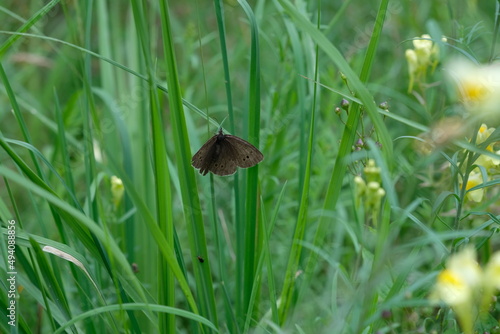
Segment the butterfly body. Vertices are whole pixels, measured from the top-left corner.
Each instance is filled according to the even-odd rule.
[[[236,136],[224,134],[221,128],[218,133],[209,139],[192,158],[192,165],[200,170],[201,175],[206,175],[209,171],[220,176],[235,174],[237,167],[244,168],[248,168],[257,164],[263,160],[263,155],[258,149],[248,142]]]

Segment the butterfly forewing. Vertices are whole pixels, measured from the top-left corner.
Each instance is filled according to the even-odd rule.
[[[214,144],[217,138],[217,134],[208,140],[198,151],[192,158],[192,164],[195,168],[200,169],[200,173],[204,175],[208,172],[210,165],[212,161],[213,152],[215,148]]]
[[[238,137],[230,135],[226,135],[226,140],[234,150],[236,153],[234,159],[238,167],[247,168],[251,167],[259,163],[263,160],[263,155],[258,149],[248,142]]]

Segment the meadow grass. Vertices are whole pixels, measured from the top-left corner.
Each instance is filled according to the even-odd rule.
[[[465,1],[375,2],[347,1],[155,1],[30,1],[21,4],[8,0],[0,6],[3,23],[0,33],[0,161],[1,279],[1,332],[18,333],[450,333],[493,332],[499,328],[500,306],[494,298],[470,327],[458,306],[431,298],[451,255],[472,247],[477,251],[479,264],[484,267],[500,247],[498,235],[498,131],[495,117],[483,128],[481,116],[469,114],[446,77],[448,61],[459,56],[477,64],[495,63],[500,3]],[[191,165],[192,154],[221,127],[261,148],[265,160],[232,176],[201,175]],[[410,60],[404,53],[424,41],[433,42],[429,61],[409,73]],[[9,324],[10,305],[15,301],[15,321]]]

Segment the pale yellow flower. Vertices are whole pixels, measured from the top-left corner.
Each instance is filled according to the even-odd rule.
[[[418,67],[418,58],[417,54],[414,49],[407,49],[405,52],[405,56],[408,62],[409,68],[409,72],[411,73],[415,72]]]
[[[500,160],[499,158],[491,157],[492,156],[481,154],[475,162],[475,164],[480,165],[486,168],[487,169],[496,167],[500,165]],[[493,152],[493,150],[493,149],[490,144],[487,148],[488,151]],[[496,151],[498,152],[494,152],[498,155],[500,154],[500,151]]]
[[[360,205],[362,197],[363,197],[366,191],[366,184],[362,177],[360,176],[355,176],[354,179],[355,199],[355,204],[358,209]]]
[[[379,182],[372,181],[367,183],[366,191],[365,196],[365,212],[370,213],[372,221],[374,226],[377,226],[378,222],[378,216],[380,212],[381,202],[382,204],[382,199],[385,195],[385,190],[381,186]]]
[[[431,50],[431,56],[436,62],[439,58],[439,45],[435,43],[434,43]],[[442,37],[441,40],[444,43],[448,42],[446,37]]]
[[[433,40],[432,42],[431,37],[429,34],[423,34],[421,37],[421,39],[414,39],[413,42],[414,48],[417,50],[429,50],[429,54],[432,48],[433,44]]]
[[[369,159],[364,169],[364,178],[357,176],[354,177],[355,201],[356,208],[359,208],[363,204],[365,212],[371,219],[374,226],[377,226],[378,217],[380,210],[382,200],[386,193],[379,181],[381,178],[381,168],[376,165],[375,160]]]
[[[444,302],[452,308],[461,326],[463,333],[468,334],[474,333],[474,322],[485,318],[482,315],[487,313],[492,302],[495,290],[500,289],[500,252],[494,253],[484,271],[481,268],[476,261],[476,252],[474,248],[468,247],[450,257],[444,270],[439,273],[431,297],[432,300],[440,300]]]
[[[492,157],[484,154],[479,156],[475,163],[476,164],[484,167],[488,172],[490,168],[493,168],[500,165],[500,159]],[[479,130],[476,138],[476,142],[478,145],[486,141],[495,130],[495,128],[488,128],[486,124],[482,124]],[[500,152],[494,152],[493,143],[486,147],[486,150],[497,154]]]
[[[439,273],[435,287],[435,288],[438,293],[440,300],[444,301],[448,305],[452,306],[464,303],[470,300],[472,291],[465,281],[454,272],[450,270],[446,269]]]
[[[123,183],[121,179],[113,175],[111,178],[111,190],[113,202],[116,208],[119,205],[123,197],[124,191],[124,187]]]
[[[476,144],[480,144],[486,141],[494,131],[496,129],[494,128],[488,128],[488,126],[487,125],[483,123],[480,127],[476,138]]]
[[[418,58],[416,53],[415,50],[411,49],[407,49],[405,52],[405,56],[407,60],[408,64],[409,81],[409,85],[408,92],[411,92],[413,89],[413,85],[415,81],[416,74],[418,67]]]
[[[367,198],[368,196],[371,203],[374,199],[378,199],[378,192],[381,187],[379,183],[374,181],[367,183],[367,189],[366,194],[367,192]]]
[[[479,189],[471,191],[468,191],[470,189],[479,185],[483,183],[482,173],[472,172],[469,175],[466,186],[467,194],[466,193],[467,198],[471,201],[477,202],[481,202],[482,199],[484,195],[484,188]]]
[[[439,60],[439,45],[433,42],[430,35],[425,34],[418,38],[413,39],[413,45],[414,49],[407,49],[405,52],[405,56],[407,60],[408,64],[409,79],[410,79],[408,92],[412,92],[414,83],[417,82],[424,81],[428,67],[429,69],[430,67],[433,72]],[[443,42],[446,42],[446,38],[443,37]]]
[[[474,294],[480,290],[480,285],[482,282],[482,272],[480,267],[476,261],[476,253],[474,249],[470,247],[464,249],[460,252],[453,255],[448,259],[445,269],[439,273],[431,298],[435,300],[440,300],[452,307],[456,314],[464,333],[469,334],[473,334],[473,322],[475,309],[474,306]]]
[[[500,251],[495,253],[494,253],[490,259],[485,269],[484,278],[484,282],[485,286],[490,286],[494,289],[500,290]]]
[[[356,195],[359,196],[363,195],[365,192],[366,188],[366,184],[362,177],[358,175],[354,177],[354,181],[356,189]]]
[[[484,289],[481,304],[481,312],[484,313],[488,312],[493,299],[492,298],[500,288],[500,251],[493,254],[485,268],[483,279],[483,285]]]
[[[472,247],[468,247],[453,255],[447,260],[446,268],[452,272],[456,276],[460,278],[468,287],[472,288],[476,288],[481,282],[481,277],[482,271],[476,260],[476,250]]]
[[[381,168],[377,166],[374,159],[369,159],[365,168],[364,167],[364,171],[367,182],[379,182],[381,178],[380,173],[381,175]]]
[[[423,39],[417,39],[413,40],[413,43],[415,51],[417,55],[418,61],[420,66],[426,66],[430,63],[433,45],[433,41],[431,40],[431,36],[427,34],[425,34],[420,37]]]
[[[471,114],[475,115],[481,119],[491,122],[497,122],[500,115],[500,108],[498,108],[500,101],[500,65],[496,64],[490,65],[477,65],[462,59],[451,61],[447,66],[448,72],[455,84],[461,100],[465,107]]]

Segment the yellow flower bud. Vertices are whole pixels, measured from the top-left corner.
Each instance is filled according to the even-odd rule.
[[[115,209],[119,205],[123,197],[124,192],[124,188],[123,183],[121,179],[113,175],[111,178],[111,190],[113,202],[115,206]]]

